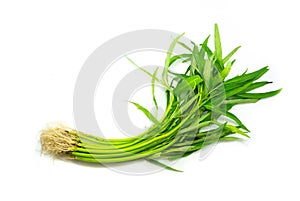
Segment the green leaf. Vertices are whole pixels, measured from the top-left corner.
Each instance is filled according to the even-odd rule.
[[[139,104],[134,102],[129,102],[131,103],[137,107],[137,109],[141,110],[148,118],[148,119],[154,123],[155,125],[160,126],[160,122],[150,113],[152,112],[150,112],[144,107]]]
[[[248,88],[241,92],[243,93],[254,90],[255,89],[262,87],[268,84],[272,83],[273,82],[264,81],[260,82],[256,82],[251,84]]]
[[[213,105],[210,103],[208,103],[204,105],[205,108],[211,111],[216,112],[216,113],[225,115],[226,114],[224,110],[223,112],[223,110],[218,107],[220,106]]]
[[[207,46],[208,40],[209,40],[209,36],[208,36],[203,43],[201,48],[199,52],[198,48],[199,47],[195,45],[194,48],[193,53],[192,55],[195,60],[196,66],[198,70],[198,71],[200,74],[204,72],[203,71],[205,64],[206,60],[205,62],[205,55],[206,51],[204,47],[202,46]]]
[[[239,94],[236,96],[243,98],[258,99],[262,99],[271,97],[276,95],[283,89],[278,89],[278,90],[262,93],[249,93]]]
[[[229,91],[226,91],[226,96],[227,98],[237,94],[242,91],[248,88],[252,83],[247,83],[249,84],[246,84],[243,86],[235,88]]]
[[[176,61],[182,58],[178,55],[174,55],[176,56],[172,56],[170,59],[170,65],[169,63],[170,66]]]
[[[174,90],[174,94],[176,94],[176,96],[180,96],[180,94],[193,90],[194,90],[197,85],[203,81],[199,75],[188,76],[181,74],[177,74],[177,75],[181,80],[177,85],[175,89]]]
[[[248,138],[250,138],[249,134],[248,136],[247,134],[236,127],[232,125],[225,125],[225,128],[233,132],[244,136]]]
[[[192,54],[180,54],[178,55],[172,56],[170,60],[170,66],[176,61],[180,59],[185,59],[186,58],[190,59],[192,56]]]
[[[222,137],[221,136],[220,141],[239,141],[244,140],[238,137],[229,137],[225,136],[227,137]]]
[[[223,80],[227,77],[230,72],[232,65],[234,62],[235,61],[227,63],[226,67],[221,71],[220,75],[223,79]]]
[[[182,154],[176,155],[172,155],[168,156],[168,159],[171,160],[175,160],[186,157],[192,154],[194,152],[192,151],[188,152],[186,152]]]
[[[134,65],[136,67],[142,71],[146,74],[151,77],[153,77],[153,74],[148,71],[145,69],[136,64],[135,62],[128,57],[126,57],[128,61]],[[155,77],[155,80],[159,82],[161,81],[159,79]]]
[[[202,46],[206,46],[206,48],[210,37],[210,34],[204,41],[201,45]],[[212,53],[212,52],[211,51],[211,53]]]
[[[175,116],[179,114],[182,114],[187,111],[191,111],[187,109],[191,108],[189,107],[194,104],[195,105],[196,105],[195,102],[199,97],[199,94],[197,94],[195,95],[188,100],[189,101],[184,104],[180,105],[179,109],[175,114]],[[198,106],[195,106],[196,110],[197,109],[196,107]]]
[[[213,53],[212,50],[209,48],[207,44],[208,44],[208,41],[210,36],[208,36],[204,42],[202,42],[204,43],[200,45],[202,46],[201,50],[203,47],[203,51],[204,49],[207,54],[209,58],[210,57],[214,54]]]
[[[211,104],[208,104],[204,105],[205,108],[209,110],[225,116],[226,116],[236,122],[240,127],[249,132],[249,130],[235,115],[223,109],[220,109],[216,106],[213,107]]]
[[[203,76],[202,74],[205,83],[208,90],[210,91],[212,87],[212,64],[210,60],[206,60],[205,65],[203,71]]]
[[[248,128],[240,121],[242,120],[238,120],[240,119],[233,114],[234,113],[227,112],[225,115],[236,122],[240,127],[249,132],[250,132]]]
[[[156,115],[158,111],[158,106],[155,96],[155,80],[158,69],[157,67],[156,70],[155,70],[153,75],[152,78],[152,97],[156,110]]]
[[[186,45],[186,44],[179,41],[177,43],[189,51],[192,52],[192,49]]]
[[[214,38],[215,48],[215,52],[216,58],[220,61],[222,61],[222,48],[221,44],[220,35],[219,31],[218,26],[216,23],[215,25]]]
[[[211,121],[207,121],[199,123],[200,122],[194,121],[194,123],[188,127],[180,130],[178,133],[179,134],[186,133],[191,131],[195,132],[195,130],[197,130],[206,126],[209,126],[211,123]]]
[[[204,57],[205,55],[205,51],[201,48],[200,52],[199,53],[199,49],[197,45],[194,45],[193,51],[192,54],[192,58],[191,69],[193,69],[194,70],[190,73],[196,74],[194,73],[195,69],[200,75],[203,71],[204,65],[205,65],[205,61]]]
[[[165,90],[166,100],[166,110],[170,102],[170,91],[169,90]]]
[[[260,99],[232,99],[230,100],[226,100],[225,103],[226,105],[230,105],[245,104],[251,103],[255,103]]]
[[[165,61],[165,65],[162,75],[163,79],[164,77],[167,82],[168,80],[167,74],[168,70],[168,66],[169,67],[171,62],[171,58],[173,51],[175,47],[175,46],[179,40],[184,34],[184,33],[180,35],[175,38],[171,44],[168,50],[167,55]]]
[[[268,67],[267,66],[251,73],[246,74],[246,73],[243,74],[230,79],[226,81],[225,82],[225,87],[227,84],[227,86],[231,84],[237,84],[244,85],[242,84],[249,81],[253,82],[258,79],[262,76],[268,71]]]
[[[150,158],[146,158],[147,161],[153,164],[157,165],[166,169],[169,170],[177,172],[184,172],[180,170],[178,170],[173,168],[158,161]]]
[[[240,47],[241,49],[241,46],[239,46],[237,47],[228,54],[223,60],[224,65],[227,61],[229,61],[230,58],[237,52]]]
[[[179,40],[184,34],[183,32],[182,34],[176,37],[172,42],[168,50],[167,55],[165,61],[165,66],[169,67],[170,61],[170,59],[172,55],[174,49]]]

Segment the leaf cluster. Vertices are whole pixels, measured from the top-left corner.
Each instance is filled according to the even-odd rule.
[[[170,170],[176,170],[157,160],[164,159],[175,160],[189,155],[210,144],[222,141],[231,141],[240,140],[244,137],[249,137],[249,130],[245,125],[231,110],[234,106],[242,104],[254,103],[262,99],[271,97],[279,93],[281,89],[259,93],[252,91],[272,83],[272,82],[258,80],[269,70],[267,66],[250,73],[246,71],[243,74],[227,79],[235,62],[234,56],[241,46],[236,47],[230,52],[224,56],[218,27],[215,23],[214,36],[214,50],[211,49],[208,44],[210,36],[205,39],[202,44],[185,44],[179,41],[184,34],[177,36],[171,44],[166,56],[164,68],[160,76],[157,69],[152,73],[139,66],[128,58],[131,63],[151,77],[152,83],[152,99],[157,110],[158,106],[155,95],[155,86],[157,82],[165,88],[166,104],[165,113],[161,119],[157,119],[156,115],[151,113],[149,110],[138,103],[132,102],[153,124],[148,130],[135,137],[119,139],[105,139],[89,135],[75,133],[81,140],[71,153],[78,160],[90,162],[110,163],[134,160],[143,158],[152,163],[163,167]],[[183,73],[176,73],[172,71],[172,66],[181,63],[189,64]],[[186,49],[186,53],[182,54],[174,54],[173,52],[176,45],[180,45]]]

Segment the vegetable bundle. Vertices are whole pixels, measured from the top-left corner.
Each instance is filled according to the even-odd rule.
[[[49,127],[41,132],[40,140],[43,152],[57,157],[94,163],[115,163],[143,159],[171,170],[176,170],[156,160],[163,159],[173,160],[185,157],[210,144],[220,141],[232,141],[241,139],[238,135],[248,137],[248,129],[237,116],[230,112],[231,108],[240,104],[254,103],[262,99],[270,97],[279,93],[281,89],[262,93],[255,93],[251,91],[272,83],[267,81],[258,81],[268,70],[267,66],[251,73],[245,72],[230,79],[226,79],[235,61],[230,59],[240,47],[236,48],[223,58],[219,30],[215,24],[214,41],[214,52],[208,46],[209,36],[201,45],[193,44],[193,48],[179,41],[182,35],[175,38],[170,47],[165,60],[165,67],[159,77],[157,68],[152,74],[129,60],[152,78],[152,93],[154,105],[158,108],[154,92],[156,82],[165,88],[166,104],[165,113],[159,120],[144,107],[137,103],[131,102],[153,122],[152,126],[145,132],[133,137],[117,139],[107,139],[83,133],[61,125]],[[171,71],[173,64],[188,63],[185,73],[176,73]],[[172,55],[175,45],[180,45],[187,49],[187,54]]]

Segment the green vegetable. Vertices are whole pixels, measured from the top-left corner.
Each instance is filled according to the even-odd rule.
[[[230,59],[240,47],[236,48],[224,57],[222,49],[218,26],[215,24],[214,41],[214,52],[208,46],[209,36],[201,45],[193,44],[193,49],[180,41],[181,34],[171,44],[167,54],[161,78],[157,75],[157,68],[153,74],[140,67],[129,59],[130,62],[150,76],[152,80],[152,96],[156,109],[158,109],[154,91],[155,82],[160,83],[165,89],[167,103],[163,117],[159,119],[144,107],[137,103],[131,102],[154,123],[146,132],[134,137],[118,139],[106,139],[87,134],[59,125],[45,129],[41,133],[40,139],[43,152],[58,157],[94,163],[113,163],[124,162],[139,159],[144,159],[169,170],[178,171],[158,161],[158,159],[175,160],[189,155],[210,144],[222,141],[231,141],[243,139],[237,136],[248,137],[248,129],[237,116],[230,112],[232,107],[240,104],[253,103],[265,98],[271,97],[279,93],[281,89],[263,93],[256,93],[251,91],[272,83],[267,81],[256,81],[268,71],[268,67],[264,67],[251,73],[246,72],[226,80],[235,61]],[[175,62],[190,63],[184,74],[175,73],[170,70]],[[175,45],[180,45],[187,49],[187,54],[173,55]]]

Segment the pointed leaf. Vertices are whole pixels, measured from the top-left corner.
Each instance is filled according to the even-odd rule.
[[[165,90],[166,102],[166,110],[170,102],[170,91],[169,90]]]
[[[207,44],[208,44],[208,41],[210,36],[208,36],[201,46],[202,47],[201,50],[203,47],[203,51],[204,49],[207,54],[209,58],[210,57],[214,54],[213,53],[212,50],[209,48]]]
[[[229,137],[225,136],[227,137],[222,137],[221,136],[220,141],[239,141],[244,140],[238,137]]]
[[[238,120],[240,119],[233,114],[229,112],[227,112],[226,115],[228,117],[236,122],[240,127],[249,132],[250,132],[248,128],[240,121],[242,120]]]
[[[202,75],[206,85],[208,91],[209,90],[210,92],[212,85],[212,65],[210,60],[206,60],[205,65],[203,71],[203,75]]]
[[[155,80],[158,69],[157,67],[156,70],[155,70],[153,75],[152,78],[152,97],[156,110],[156,115],[158,111],[158,106],[155,96]]]
[[[223,60],[224,65],[227,61],[229,61],[230,58],[237,52],[240,47],[241,49],[241,46],[239,46],[237,47],[228,54]]]
[[[203,71],[205,64],[206,60],[205,59],[206,51],[204,47],[203,46],[207,47],[208,39],[209,41],[209,36],[208,36],[203,43],[201,48],[199,52],[198,48],[197,46],[197,51],[193,51],[193,56],[195,59],[197,68],[200,73],[203,73]]]
[[[212,111],[222,115],[226,116],[236,122],[240,127],[249,132],[249,131],[243,123],[233,114],[223,109],[219,109],[219,108],[215,106],[216,107],[212,107],[212,105],[211,104],[208,104],[204,105],[205,108]]]
[[[184,33],[180,35],[175,38],[171,44],[167,53],[167,56],[166,56],[164,69],[162,75],[163,79],[167,80],[165,81],[168,82],[168,75],[167,77],[168,68],[170,65],[171,57],[174,49],[176,45],[179,40],[184,34]]]
[[[243,86],[239,87],[238,87],[229,91],[226,90],[226,96],[227,98],[237,94],[242,91],[248,88],[252,83],[249,83]]]
[[[219,31],[218,26],[216,23],[215,26],[214,36],[215,48],[215,52],[216,58],[220,61],[222,61],[222,48],[221,44],[220,35]]]
[[[230,72],[233,62],[229,62],[229,64],[228,62],[226,66],[221,72],[221,74],[220,74],[223,79],[223,80],[227,77]]]
[[[249,134],[248,136],[247,134],[236,127],[232,125],[226,125],[225,128],[228,129],[233,132],[244,136],[248,138],[250,138]]]
[[[177,172],[184,172],[180,170],[178,170],[173,168],[158,161],[150,158],[146,158],[147,161],[153,164],[157,165],[166,169],[169,170]]]
[[[127,60],[131,63],[136,67],[141,70],[146,74],[151,77],[153,77],[152,73],[151,73],[145,69],[136,64],[135,62],[128,57],[127,56]],[[154,79],[159,82],[161,81],[157,78]]]
[[[264,81],[260,82],[256,82],[251,84],[248,88],[241,92],[243,93],[254,90],[255,89],[259,88],[268,84],[272,83],[273,82]]]
[[[225,85],[227,85],[239,83],[244,83],[250,81],[252,82],[258,79],[268,71],[268,67],[266,67],[268,66],[264,67],[258,70],[251,73],[245,73],[243,74],[230,79],[225,82]]]
[[[192,50],[189,46],[182,42],[178,41],[177,43],[189,51],[192,52]]]
[[[278,90],[262,93],[250,93],[238,94],[238,97],[246,98],[255,99],[259,99],[268,98],[276,95],[283,89],[278,89]]]
[[[169,63],[170,67],[175,61],[186,58],[190,59],[192,56],[192,54],[180,54],[178,55],[172,56],[170,60],[170,65]]]
[[[131,103],[137,107],[137,109],[141,110],[148,118],[148,119],[154,123],[156,125],[160,126],[160,122],[150,113],[152,112],[150,112],[144,107],[139,104],[134,102],[129,102]]]
[[[181,80],[181,82],[179,82],[174,90],[174,94],[176,94],[178,96],[183,93],[186,92],[193,90],[194,90],[197,85],[202,82],[202,81],[201,77],[197,75],[189,76],[188,76],[177,74]]]
[[[234,99],[230,100],[226,100],[226,105],[230,105],[245,104],[252,103],[256,103],[259,99]]]

